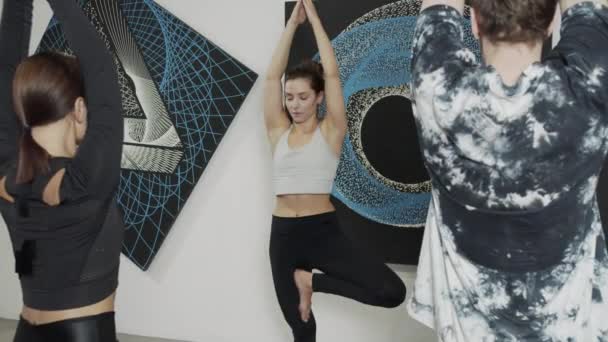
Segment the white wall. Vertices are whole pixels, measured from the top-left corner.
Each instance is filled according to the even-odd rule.
[[[149,271],[144,273],[123,257],[117,306],[117,321],[120,332],[193,341],[238,342],[244,341],[277,342],[290,340],[290,332],[284,322],[274,295],[267,253],[271,214],[273,203],[270,181],[270,151],[265,139],[262,118],[262,82],[258,81],[186,205]],[[283,26],[283,0],[159,0],[160,4],[261,75],[261,80]],[[319,294],[314,297],[314,307],[318,322],[319,341],[384,342],[401,341],[424,342],[433,340],[432,331],[409,319],[404,306],[393,310],[372,308],[345,299]],[[12,271],[13,263],[6,229],[0,229],[0,317],[18,318],[21,298],[17,280]],[[36,46],[52,13],[44,0],[35,0],[35,19],[32,48]],[[411,269],[402,268],[398,271],[410,289],[414,275]]]

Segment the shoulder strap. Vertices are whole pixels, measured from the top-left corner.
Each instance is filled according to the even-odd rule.
[[[275,146],[273,155],[276,155],[277,151],[286,150],[287,150],[288,144],[288,138],[291,131],[292,131],[293,125],[291,125],[280,137]]]

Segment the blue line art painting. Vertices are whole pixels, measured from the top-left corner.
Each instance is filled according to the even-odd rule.
[[[81,5],[115,57],[123,103],[123,113],[125,124],[121,179],[117,200],[122,211],[126,228],[123,253],[141,269],[147,270],[171,229],[176,219],[254,84],[258,75],[152,0],[80,0]],[[53,17],[42,39],[39,50],[52,50],[72,53],[63,35],[60,24]]]

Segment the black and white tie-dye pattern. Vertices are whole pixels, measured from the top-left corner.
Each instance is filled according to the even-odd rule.
[[[465,47],[463,40],[463,15],[449,6],[435,6],[427,9],[419,16],[412,60],[412,85],[415,113],[424,156],[433,184],[433,192],[413,296],[408,303],[408,310],[414,318],[435,329],[442,342],[564,341],[573,342],[608,341],[608,259],[595,193],[599,173],[608,149],[608,9],[595,2],[585,2],[572,7],[563,16],[561,41],[546,61],[529,66],[514,86],[506,86],[494,68],[478,63],[474,54]]]

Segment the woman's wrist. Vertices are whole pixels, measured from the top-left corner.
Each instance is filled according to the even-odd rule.
[[[290,19],[289,19],[286,24],[286,28],[294,29],[295,30],[300,25],[296,20]]]
[[[313,27],[318,26],[322,28],[322,23],[319,17],[316,17],[312,18],[308,18],[308,20]]]

